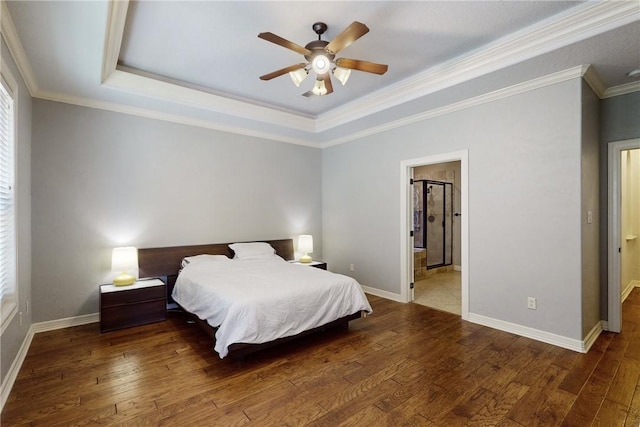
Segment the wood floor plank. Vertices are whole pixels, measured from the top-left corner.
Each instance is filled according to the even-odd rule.
[[[635,427],[640,426],[640,382],[636,387],[635,391],[634,391],[628,411],[628,416],[624,426],[631,426]]]
[[[532,426],[557,426],[561,424],[578,396],[558,388],[550,391],[549,395],[545,398],[543,402],[533,414],[528,424]]]
[[[506,427],[620,425],[639,427],[640,415],[640,289],[635,289],[623,304],[623,332],[619,334],[603,333],[585,355],[463,321],[457,316],[413,304],[402,304],[369,295],[375,314],[352,322],[349,330],[327,331],[257,353],[243,361],[222,360],[213,352],[211,339],[177,313],[171,313],[165,322],[101,334],[97,323],[36,334],[0,417],[1,426],[33,425],[196,426],[335,425],[418,426],[486,425]]]
[[[632,359],[623,359],[621,363],[608,392],[606,398],[610,400],[621,404],[628,408],[631,404],[631,401],[636,388],[640,380],[640,362]]]
[[[529,390],[529,386],[515,382],[511,382],[498,394],[494,393],[494,398],[487,401],[485,405],[475,412],[469,420],[470,425],[496,425],[504,422],[508,414],[512,409]]]
[[[583,389],[577,397],[571,408],[565,417],[562,424],[564,426],[583,426],[591,424],[600,408],[610,385],[611,379],[599,376],[595,374],[589,377]]]
[[[549,363],[544,371],[538,371],[539,376],[537,380],[532,382],[526,392],[518,401],[511,410],[507,417],[519,423],[525,423],[529,420],[533,419],[540,408],[546,405],[546,400],[550,393],[557,389],[564,379],[568,372],[567,370],[556,365]]]
[[[602,404],[593,422],[593,426],[624,426],[628,414],[625,406],[607,399],[605,399]]]

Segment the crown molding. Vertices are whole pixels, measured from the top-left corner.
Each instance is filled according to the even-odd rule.
[[[39,91],[35,97],[41,99],[108,111],[175,123],[253,137],[272,141],[276,141],[316,148],[318,148],[318,145],[302,139],[283,136],[284,135],[267,132],[252,130],[245,127],[223,125],[210,120],[198,119],[182,115],[163,112],[147,108],[135,107],[122,104],[75,96],[49,91]]]
[[[12,20],[6,5],[4,1],[0,1],[0,29],[3,37],[16,65],[29,92],[32,97],[38,92],[38,84],[29,61],[27,57]]]
[[[592,66],[585,70],[583,77],[584,79],[598,97],[602,99],[604,95],[607,88],[600,77],[595,71]]]
[[[325,143],[321,144],[321,148],[326,148],[359,139],[396,128],[466,109],[544,87],[570,80],[582,77],[593,68],[588,65],[580,65],[566,70],[518,84],[454,103],[423,112],[361,131],[344,136]]]
[[[359,99],[322,115],[317,120],[317,131],[321,132],[383,110],[450,87],[571,44],[635,21],[640,18],[640,2],[620,2],[603,1],[595,3],[589,2],[577,10],[573,9],[548,19],[484,46],[469,55],[445,63],[404,80],[391,87],[376,92],[368,97]]]
[[[174,102],[179,104],[234,116],[312,133],[315,131],[314,119],[308,117],[233,99],[213,94],[197,89],[130,72],[124,67],[118,67],[106,79],[102,86],[120,90],[164,101]]]
[[[637,82],[633,82],[626,84],[617,86],[606,89],[601,97],[602,98],[609,98],[613,97],[627,94],[640,91],[640,81],[635,81]]]
[[[110,74],[116,69],[125,28],[127,12],[128,10],[129,0],[123,0],[115,1],[111,0],[109,3],[103,58],[103,64],[101,81],[103,84]]]

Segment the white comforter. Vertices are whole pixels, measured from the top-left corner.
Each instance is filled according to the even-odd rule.
[[[269,259],[241,260],[216,258],[186,265],[179,275],[172,295],[176,302],[188,311],[207,321],[212,327],[217,327],[215,348],[221,359],[227,355],[229,345],[236,343],[265,343],[282,337],[291,336],[362,310],[370,313],[372,309],[364,293],[356,280],[347,276],[333,273],[308,266],[292,264],[276,256]]]

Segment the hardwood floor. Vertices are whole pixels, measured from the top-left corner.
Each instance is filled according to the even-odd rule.
[[[272,425],[465,426],[469,425],[526,426],[551,425],[582,426],[639,426],[640,415],[640,289],[635,289],[624,304],[622,334],[603,333],[588,354],[580,354],[463,321],[458,316],[414,304],[402,304],[370,296],[374,315],[353,321],[349,331],[330,331],[264,351],[241,362],[218,358],[207,335],[175,314],[164,322],[100,335],[97,324],[37,334],[2,413],[1,426],[20,425],[66,426],[71,425],[162,425],[199,426]]]

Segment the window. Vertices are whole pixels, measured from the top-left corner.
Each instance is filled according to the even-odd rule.
[[[15,203],[14,186],[15,172],[14,168],[15,146],[15,137],[14,133],[15,123],[13,91],[8,81],[12,81],[10,76],[3,73],[0,83],[0,290],[1,330],[3,331],[17,311],[16,259],[15,218]]]

